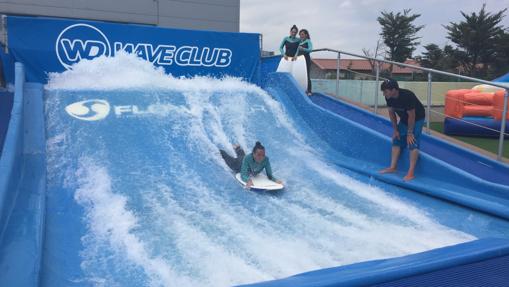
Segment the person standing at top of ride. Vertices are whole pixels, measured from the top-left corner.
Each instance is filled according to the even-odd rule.
[[[290,35],[285,37],[282,41],[280,45],[280,51],[281,55],[283,55],[285,60],[288,60],[288,58],[291,58],[294,62],[298,56],[299,50],[300,39],[296,36],[298,32],[298,29],[296,25],[293,25],[290,30]]]
[[[311,88],[310,72],[311,62],[310,53],[313,49],[313,46],[311,41],[310,38],[309,32],[305,29],[301,29],[299,33],[300,39],[299,49],[298,53],[304,55],[306,61],[307,77],[307,85],[306,94],[309,96],[313,95],[312,94]]]

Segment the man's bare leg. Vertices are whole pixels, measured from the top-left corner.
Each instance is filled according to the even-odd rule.
[[[392,146],[391,160],[391,164],[390,167],[380,170],[379,173],[392,173],[396,171],[397,165],[398,160],[401,152],[401,148],[398,146]]]
[[[415,169],[419,154],[419,150],[418,149],[414,149],[410,151],[410,166],[406,176],[402,179],[406,181],[407,181],[411,180],[415,178],[414,173]]]

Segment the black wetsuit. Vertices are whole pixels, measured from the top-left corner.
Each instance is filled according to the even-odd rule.
[[[221,155],[223,158],[226,164],[231,168],[234,173],[239,173],[241,170],[242,162],[245,156],[245,153],[243,149],[239,146],[235,148],[235,152],[237,156],[236,158],[235,158],[231,156],[223,150],[220,150]]]
[[[311,52],[313,48],[310,39],[306,39],[300,43],[300,47],[305,48],[302,50],[300,50],[299,54],[304,55],[306,61],[307,73],[307,83],[308,81],[306,93],[311,93],[312,89],[312,86],[310,76],[310,71],[311,63],[310,52]]]

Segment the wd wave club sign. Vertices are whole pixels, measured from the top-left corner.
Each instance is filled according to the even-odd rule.
[[[100,56],[114,56],[117,52],[122,50],[130,53],[134,53],[158,66],[164,67],[166,71],[176,76],[208,75],[218,77],[227,75],[251,79],[259,60],[259,35],[247,33],[231,33],[170,29],[139,25],[103,23],[103,22],[66,20],[46,18],[22,17],[8,16],[7,21],[9,50],[16,60],[24,63],[27,67],[27,80],[45,83],[47,79],[47,72],[60,72],[70,68],[74,64],[84,59],[93,59]]]

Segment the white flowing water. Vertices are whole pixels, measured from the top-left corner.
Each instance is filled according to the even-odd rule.
[[[404,255],[468,241],[476,237],[438,223],[434,216],[410,200],[398,197],[393,191],[397,188],[371,184],[368,179],[334,165],[331,160],[337,152],[324,144],[304,125],[298,124],[298,115],[290,114],[277,100],[258,87],[235,78],[215,79],[203,77],[190,79],[174,78],[133,55],[120,54],[113,58],[102,57],[91,61],[82,61],[67,72],[50,75],[46,100],[48,168],[48,191],[51,197],[67,192],[82,209],[80,220],[85,231],[80,237],[82,249],[74,251],[79,255],[82,274],[80,281],[97,286],[225,286],[279,278],[306,271],[368,260]],[[232,144],[239,143],[248,151],[258,139],[264,144],[276,176],[285,182],[286,190],[275,194],[259,193],[243,190],[234,179],[218,152],[219,147],[233,154]],[[66,106],[83,100],[100,100],[108,102],[109,110],[104,119],[96,121],[84,121],[70,116],[65,110]]]

